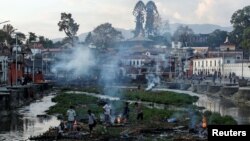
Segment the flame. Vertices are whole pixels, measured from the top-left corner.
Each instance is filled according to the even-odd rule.
[[[117,117],[117,123],[120,124],[121,122],[121,118],[119,117]]]
[[[207,128],[207,120],[205,116],[203,116],[202,121],[202,128]]]

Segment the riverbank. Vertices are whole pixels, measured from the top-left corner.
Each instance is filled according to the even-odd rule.
[[[18,108],[28,105],[34,101],[43,97],[44,93],[48,93],[52,87],[52,84],[50,83],[44,83],[46,82],[42,83],[32,84],[26,85],[8,86],[4,87],[0,87],[0,116],[8,116],[11,112],[12,111]]]
[[[32,101],[29,105],[18,108],[14,110],[8,115],[4,117],[1,117],[0,122],[1,127],[0,132],[0,140],[10,141],[15,140],[20,140],[24,141],[29,139],[30,136],[36,136],[41,134],[48,130],[51,127],[56,126],[60,123],[56,116],[52,116],[40,117],[37,115],[42,115],[46,114],[45,111],[50,107],[56,104],[50,100],[54,97],[55,97],[54,92],[50,92],[52,93],[44,93],[44,96],[38,100]]]
[[[128,133],[129,137],[141,136],[145,137],[150,136],[156,138],[160,138],[163,134],[171,131],[171,134],[173,134],[172,139],[176,138],[185,137],[189,137],[194,139],[192,135],[188,130],[195,127],[199,128],[202,121],[202,115],[206,116],[208,124],[236,124],[235,120],[228,116],[223,117],[218,114],[210,113],[211,112],[201,113],[200,111],[189,104],[190,106],[188,110],[171,110],[151,108],[143,105],[144,119],[142,122],[138,122],[136,119],[135,109],[134,104],[130,103],[129,108],[131,109],[130,116],[127,123],[122,124],[122,126],[113,126],[107,127],[101,124],[102,120],[99,118],[99,123],[94,132],[94,139],[98,139],[101,140],[105,138],[112,138],[119,139],[123,136],[124,132]],[[62,119],[66,119],[65,115],[66,111],[70,105],[74,105],[76,109],[78,120],[82,125],[82,132],[88,132],[86,121],[87,110],[90,109],[94,112],[97,117],[101,117],[103,111],[102,110],[103,103],[100,99],[95,96],[99,94],[87,95],[81,94],[74,92],[70,93],[66,93],[64,91],[53,99],[57,104],[51,107],[47,112],[50,114],[62,114]],[[114,108],[114,112],[112,114],[114,118],[122,114],[124,103],[125,102],[118,100],[110,102],[113,108]],[[154,92],[148,92],[148,94],[154,95],[160,98],[165,99],[176,99],[169,97],[165,97],[162,95],[158,95]],[[181,131],[185,131],[185,134],[180,134],[176,132],[172,132],[172,130],[180,126],[182,127]],[[178,95],[178,97],[187,96],[184,94],[180,94],[172,93],[172,95]],[[153,132],[159,129],[163,130],[157,135]],[[149,133],[145,134],[143,133],[146,129]],[[92,138],[87,137],[87,140],[94,140]],[[180,105],[178,106],[184,107],[184,105]],[[186,104],[185,107],[189,107]]]

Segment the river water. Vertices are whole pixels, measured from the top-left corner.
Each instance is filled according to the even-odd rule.
[[[231,101],[223,98],[216,97],[212,97],[205,94],[199,94],[189,91],[180,90],[168,89],[157,89],[155,90],[166,91],[170,91],[178,93],[183,93],[188,94],[194,96],[198,96],[199,98],[199,100],[195,103],[194,104],[201,107],[205,107],[205,110],[212,111],[210,112],[215,112],[219,113],[224,116],[227,115],[232,116],[238,123],[239,124],[250,124],[250,107],[244,106],[239,106],[235,104]]]
[[[53,127],[58,126],[60,121],[54,116],[50,116],[46,118],[40,118],[36,116],[42,113],[43,115],[48,108],[56,104],[51,101],[51,100],[54,96],[49,95],[51,96],[46,96],[40,100],[36,101],[37,102],[32,103],[28,106],[18,109],[11,114],[11,115],[6,117],[2,117],[0,121],[1,128],[0,129],[0,140],[3,141],[22,141],[27,140],[31,136],[35,136],[41,134],[46,131],[51,127]]]
[[[223,116],[228,115],[233,117],[238,123],[239,124],[250,124],[250,107],[239,106],[234,104],[232,101],[226,99],[215,97],[211,97],[204,94],[198,94],[190,91],[180,90],[169,89],[161,88],[162,89],[158,88],[153,90],[156,91],[172,91],[172,92],[188,94],[192,96],[198,96],[199,98],[199,100],[195,103],[194,104],[200,107],[204,107],[205,108],[204,111],[207,110],[213,112],[217,112],[221,114]],[[72,92],[67,92],[70,93],[83,94],[101,98],[113,100],[121,100],[117,97],[110,96],[104,95],[99,95],[83,92],[76,92],[70,91]],[[149,105],[153,105],[154,108],[165,109],[171,109],[175,108],[176,110],[180,109],[175,107],[170,107],[166,105],[162,104],[144,102],[144,104]],[[123,88],[127,88],[125,87],[120,87]],[[129,102],[133,102],[135,101],[131,101]]]
[[[1,117],[0,122],[0,141],[22,141],[27,140],[31,136],[35,136],[41,134],[46,131],[51,127],[58,126],[60,121],[54,116],[51,116],[47,118],[40,118],[36,115],[43,114],[52,106],[56,104],[51,101],[54,96],[50,95],[51,96],[46,96],[40,100],[33,103],[28,106],[26,106],[17,110],[7,117]],[[189,91],[176,90],[168,89],[157,89],[155,90],[167,91],[171,91],[179,93],[185,93],[194,96],[198,96],[199,98],[198,102],[195,103],[195,105],[203,107],[210,111],[219,113],[222,115],[229,115],[236,119],[239,124],[250,124],[250,111],[249,107],[239,107],[232,102],[224,99],[218,98],[210,97],[206,95],[197,94]],[[107,96],[81,92],[73,92],[77,94],[84,94],[102,98],[106,98],[114,100],[118,100],[120,98]],[[170,106],[168,106],[161,104],[156,104],[155,102],[154,106],[158,108],[166,108]],[[152,104],[151,102],[147,104]]]

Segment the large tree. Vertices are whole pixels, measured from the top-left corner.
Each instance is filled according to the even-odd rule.
[[[79,24],[76,23],[72,17],[71,13],[61,13],[61,19],[58,24],[59,28],[59,31],[64,31],[67,36],[71,42],[70,42],[72,46],[73,46],[76,39],[77,39],[76,35],[79,28]]]
[[[112,47],[112,46],[114,42],[119,40],[123,38],[123,37],[121,32],[116,30],[110,23],[104,23],[95,28],[92,33],[90,33],[91,38],[86,39],[89,43],[93,43],[97,48],[103,48]]]
[[[182,43],[182,45],[186,46],[190,45],[192,35],[194,34],[193,30],[187,26],[180,25],[182,26],[179,26],[176,30],[173,35],[173,40],[177,42],[178,42],[178,41]]]
[[[14,32],[16,29],[14,29],[14,27],[10,24],[6,24],[5,26],[4,24],[2,31],[5,32],[5,40],[6,40],[8,44],[12,44],[13,42],[13,41],[12,37],[11,37]]]
[[[6,33],[7,32],[5,32],[2,30],[0,30],[0,43],[2,43],[6,41],[8,37]]]
[[[223,43],[224,43],[225,40],[228,35],[228,32],[226,31],[221,31],[223,30],[216,29],[216,30],[209,34],[208,39],[208,45],[211,47],[218,47]]]
[[[250,6],[247,6],[242,9],[240,9],[235,12],[234,13],[231,18],[231,21],[230,21],[233,25],[234,29],[231,34],[231,40],[235,42],[238,45],[240,45],[243,39],[243,34],[245,29],[249,27],[250,27]]]
[[[93,33],[89,32],[85,39],[85,44],[89,44],[93,42],[93,39],[92,34]]]
[[[248,49],[250,49],[250,26],[244,30],[243,35],[243,39],[241,43],[242,47]]]
[[[143,25],[145,21],[145,13],[146,9],[145,5],[142,1],[138,1],[133,11],[133,15],[135,16],[136,20],[136,25],[134,33],[134,37],[136,37],[140,35],[141,36],[145,36],[145,34],[144,30]]]
[[[48,39],[48,38],[43,37],[45,36],[40,36],[38,37],[39,41],[38,42],[43,45],[44,48],[50,48],[55,47],[53,45],[53,41]]]
[[[31,32],[29,32],[29,34],[28,43],[35,42],[37,39],[37,35],[35,33]]]
[[[159,32],[157,32],[159,25],[160,20],[158,11],[156,6],[154,2],[153,1],[149,1],[146,5],[146,18],[145,29],[147,36],[150,36],[155,35]]]

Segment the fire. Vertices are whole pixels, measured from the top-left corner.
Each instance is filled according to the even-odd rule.
[[[117,123],[120,124],[121,122],[121,117],[117,117]]]
[[[202,121],[202,128],[207,128],[207,120],[205,116],[203,116]]]

